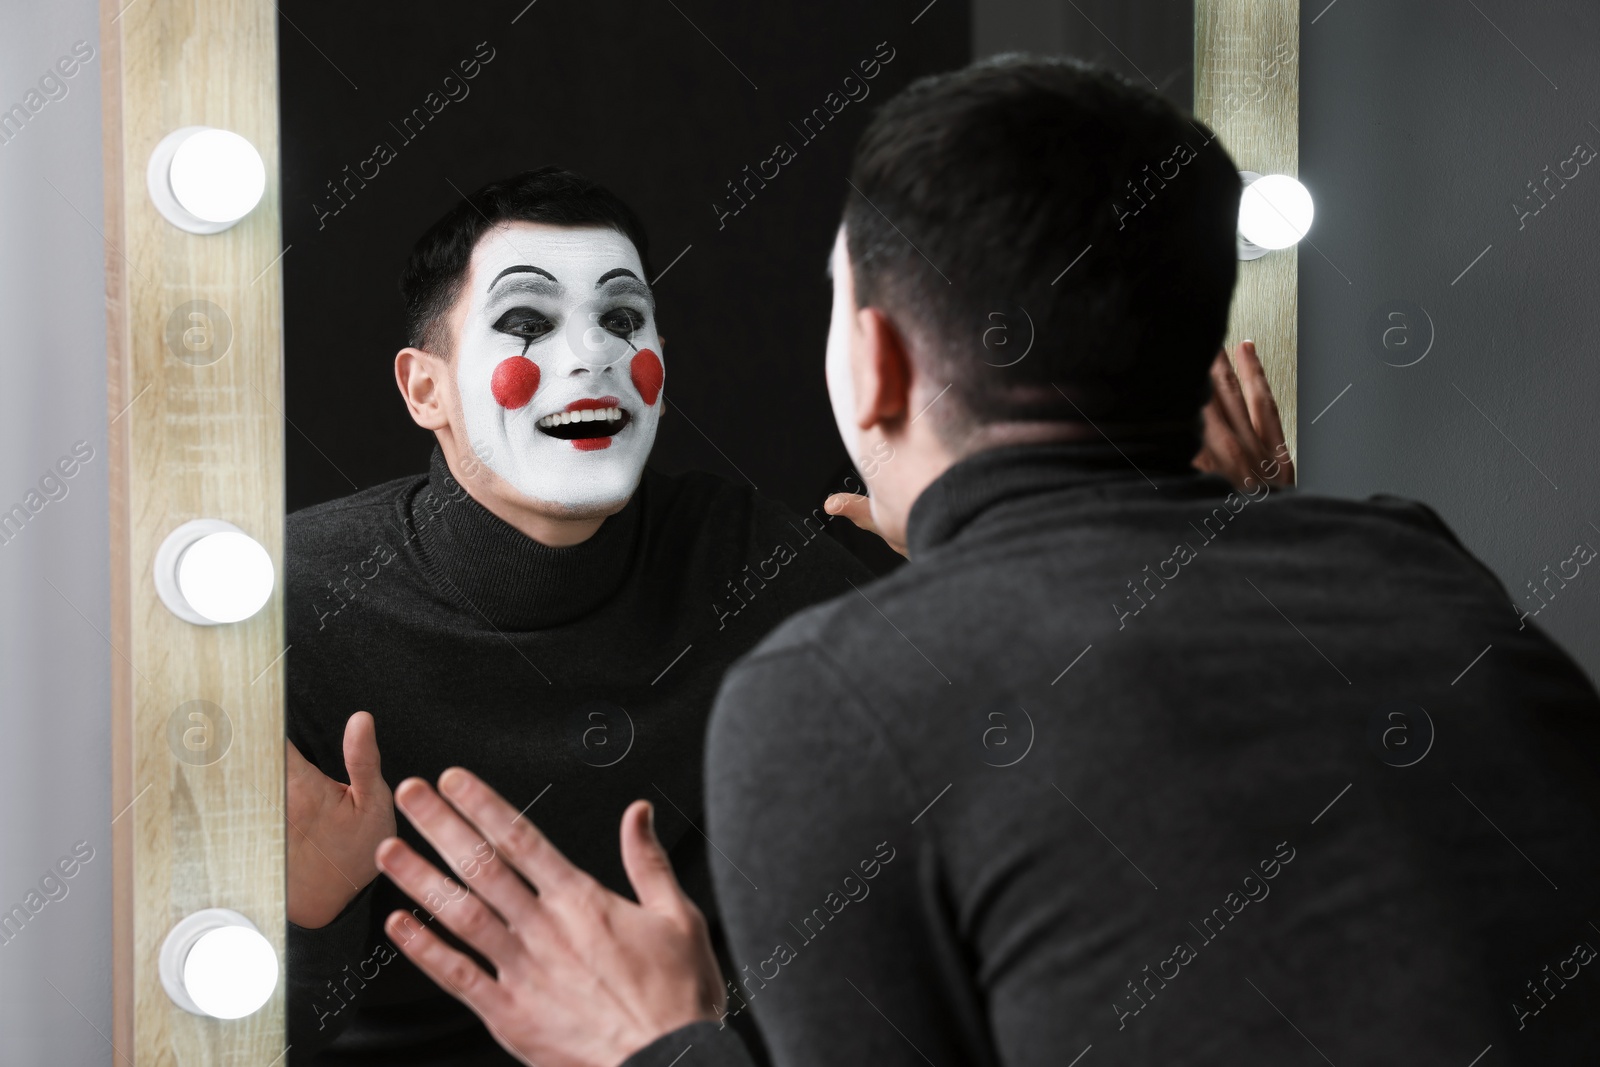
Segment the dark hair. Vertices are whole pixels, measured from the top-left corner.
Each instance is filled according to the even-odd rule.
[[[877,111],[857,144],[843,217],[858,306],[879,306],[911,340],[923,370],[950,384],[957,403],[936,422],[953,442],[974,424],[1023,419],[1194,426],[1209,392],[1208,367],[1223,338],[1236,271],[1235,235],[1240,186],[1237,169],[1209,131],[1153,92],[1077,61],[1008,55],[916,81]]]
[[[472,253],[482,235],[495,226],[512,220],[567,226],[600,226],[615,230],[633,242],[648,276],[648,240],[641,220],[620,198],[598,183],[579,174],[549,165],[485,185],[458,203],[428,229],[415,244],[398,284],[405,304],[408,345],[448,355],[450,338],[442,335],[443,319],[457,300],[468,275]]]

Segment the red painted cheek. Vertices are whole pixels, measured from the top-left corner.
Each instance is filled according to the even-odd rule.
[[[612,442],[611,437],[596,437],[598,438],[575,439],[571,441],[572,445],[580,451],[594,451],[608,448]]]
[[[495,367],[491,381],[491,392],[497,402],[503,407],[514,410],[524,407],[532,398],[539,386],[540,370],[532,360],[520,356],[505,359]]]
[[[660,359],[652,350],[642,349],[635,354],[630,364],[630,375],[633,383],[647,405],[653,406],[656,402],[664,380],[664,370]]]

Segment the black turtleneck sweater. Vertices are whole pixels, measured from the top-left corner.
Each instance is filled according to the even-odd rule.
[[[1187,468],[1193,442],[1143,449],[1126,442],[986,451],[951,468],[918,499],[909,517],[910,566],[787,622],[727,675],[712,717],[707,749],[707,830],[736,868],[712,866],[734,962],[736,1020],[755,1014],[775,1064],[1104,1067],[1351,1064],[1566,1065],[1594,1062],[1600,1043],[1600,777],[1600,700],[1575,663],[1520,615],[1501,586],[1424,506],[1388,497],[1358,503],[1275,490],[1251,500]],[[708,1022],[666,1036],[631,1059],[628,1067],[706,1067],[744,1063],[738,1041]]]
[[[343,725],[357,709],[374,714],[384,776],[392,786],[410,775],[432,779],[452,764],[470,768],[529,814],[569,857],[613,889],[629,893],[617,848],[617,823],[626,804],[642,796],[655,802],[658,831],[682,882],[717,927],[707,871],[701,777],[704,730],[715,689],[728,665],[791,613],[870,580],[866,570],[822,531],[832,518],[819,510],[802,519],[742,488],[705,474],[669,477],[648,471],[630,503],[581,545],[556,550],[535,542],[490,513],[463,491],[436,450],[428,476],[399,480],[291,514],[287,523],[289,737],[312,764],[343,782]],[[380,926],[390,910],[415,906],[380,876],[330,925],[314,930],[290,927],[288,1030],[293,1064],[471,1065],[512,1063],[473,1015],[429,981],[390,945]],[[431,860],[437,857],[402,817],[398,833]]]

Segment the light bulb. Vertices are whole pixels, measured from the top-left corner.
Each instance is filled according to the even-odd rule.
[[[186,601],[200,614],[217,623],[237,622],[252,616],[264,606],[272,592],[274,577],[272,562],[265,549],[248,535],[236,532],[219,532],[202,537],[185,551],[178,564],[178,585]]]
[[[1303,238],[1311,226],[1314,216],[1314,206],[1308,190],[1294,178],[1279,174],[1260,176],[1247,171],[1241,175],[1248,182],[1241,196],[1238,221],[1238,232],[1243,244],[1241,251],[1243,258],[1253,258],[1267,251],[1291,247]]]
[[[265,188],[265,168],[260,155],[248,140],[234,132],[218,129],[206,129],[189,137],[179,146],[170,164],[169,179],[175,196],[181,205],[199,218],[209,222],[234,222],[248,214],[260,200]]]
[[[183,980],[190,997],[204,1013],[220,1019],[237,1019],[253,1013],[266,1003],[278,983],[278,962],[271,944],[256,930],[238,926],[228,926],[212,930],[202,935],[188,952],[183,966]]]
[[[201,519],[184,524],[167,536],[157,553],[154,576],[159,597],[172,612],[185,620],[202,626],[239,622],[256,614],[270,599],[275,583],[275,570],[270,556],[261,544],[233,524],[213,519]]]
[[[189,126],[167,135],[156,147],[147,166],[147,186],[153,202],[164,217],[178,227],[192,233],[207,234],[225,231],[249,214],[261,200],[266,186],[266,167],[259,152],[249,140],[231,131],[202,126]]]
[[[222,1019],[238,1019],[252,1014],[267,1003],[277,986],[280,966],[273,946],[245,916],[229,909],[208,908],[185,917],[168,934],[161,947],[157,968],[164,988],[176,1005],[192,1013]]]

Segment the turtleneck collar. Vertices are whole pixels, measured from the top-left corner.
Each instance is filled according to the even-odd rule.
[[[580,544],[559,549],[543,545],[502,520],[473,498],[453,476],[441,451],[434,449],[427,483],[409,500],[407,520],[414,526],[423,573],[448,597],[500,630],[533,630],[557,626],[586,616],[608,600],[626,581],[640,531],[645,487],[643,480],[623,510],[605,520],[594,535]]]
[[[982,451],[957,462],[935,479],[914,502],[907,520],[907,539],[912,558],[950,540],[982,512],[1008,499],[1067,489],[1109,486],[1130,481],[1136,486],[1198,476],[1191,463],[1199,444],[1194,432],[1186,431],[1113,444],[1104,440],[999,447]]]

